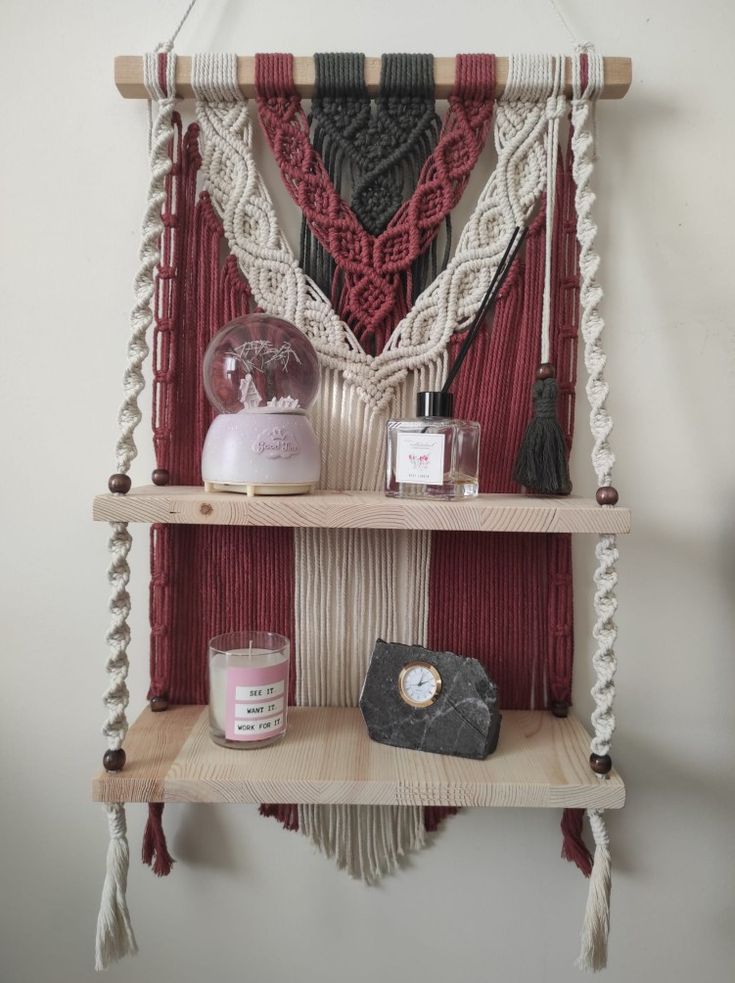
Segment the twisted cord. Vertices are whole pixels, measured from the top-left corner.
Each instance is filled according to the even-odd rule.
[[[250,285],[257,305],[295,323],[310,337],[324,367],[339,370],[364,402],[375,409],[387,409],[406,374],[434,363],[441,356],[452,333],[467,326],[481,301],[514,226],[525,223],[546,184],[544,141],[546,122],[545,101],[551,91],[552,78],[547,69],[547,80],[539,101],[531,100],[526,86],[521,98],[503,98],[497,105],[495,128],[498,163],[461,235],[455,254],[443,272],[424,290],[396,328],[380,355],[369,357],[321,291],[299,267],[280,228],[267,188],[258,172],[252,156],[252,128],[245,103],[213,104],[204,91],[195,107],[204,145],[203,167],[212,201],[222,220],[228,243]]]
[[[599,309],[603,294],[597,279],[601,259],[595,247],[597,226],[592,216],[592,209],[595,199],[591,186],[594,156],[594,135],[591,127],[592,101],[597,98],[603,87],[602,58],[598,55],[584,51],[573,59],[573,93],[571,118],[573,129],[572,145],[573,157],[573,174],[576,186],[577,235],[580,249],[580,329],[585,343],[584,356],[588,376],[586,391],[591,410],[590,425],[593,438],[592,460],[599,486],[610,486],[615,458],[608,439],[614,425],[605,405],[609,387],[604,377],[606,358],[601,341],[605,323]],[[583,87],[582,72],[583,58],[588,66],[587,84]]]
[[[599,539],[595,549],[598,566],[594,574],[594,604],[595,620],[592,632],[597,647],[591,659],[596,679],[591,691],[595,704],[591,717],[594,735],[591,741],[591,751],[597,755],[609,755],[615,724],[613,709],[615,693],[615,677],[617,662],[614,649],[617,633],[614,617],[617,607],[616,588],[618,579],[615,565],[619,557],[615,535],[602,535]]]
[[[604,376],[606,358],[601,342],[604,323],[599,308],[603,293],[597,279],[600,259],[595,247],[597,227],[592,216],[592,208],[595,198],[590,186],[593,172],[594,134],[591,124],[593,102],[598,96],[604,83],[602,58],[591,50],[591,45],[581,45],[573,61],[572,137],[573,173],[576,185],[577,235],[580,248],[580,325],[585,344],[584,355],[588,376],[586,391],[591,410],[590,425],[593,441],[592,459],[599,486],[610,486],[615,458],[609,443],[613,424],[605,404],[609,388]],[[597,755],[608,755],[615,724],[613,705],[615,693],[614,679],[617,664],[614,649],[617,633],[614,617],[617,606],[615,591],[617,583],[616,563],[619,557],[615,536],[602,535],[596,547],[597,569],[594,576],[595,586],[594,602],[595,620],[593,631],[596,647],[592,660],[596,678],[592,691],[595,707],[591,718],[594,731],[590,749]]]
[[[135,302],[130,317],[130,335],[127,351],[128,364],[123,379],[124,398],[118,414],[119,435],[116,447],[117,472],[126,473],[137,454],[134,433],[142,418],[138,403],[138,399],[145,385],[142,367],[149,353],[146,335],[153,319],[154,271],[160,260],[160,241],[164,228],[161,214],[165,199],[165,180],[172,167],[168,146],[174,137],[173,117],[175,104],[175,54],[159,52],[144,56],[144,81],[151,100],[158,100],[158,111],[153,124],[150,155],[151,173],[147,201],[142,224],[139,264],[134,281]]]
[[[106,637],[109,652],[105,667],[108,677],[108,685],[103,695],[103,702],[107,715],[103,728],[103,733],[111,750],[116,750],[121,747],[128,730],[128,724],[125,712],[129,702],[129,694],[126,682],[129,668],[127,652],[130,636],[128,621],[131,606],[129,593],[127,589],[130,577],[130,570],[127,560],[132,544],[127,522],[110,522],[111,534],[108,543],[110,562],[108,569],[108,579],[111,589],[109,604],[111,620]]]

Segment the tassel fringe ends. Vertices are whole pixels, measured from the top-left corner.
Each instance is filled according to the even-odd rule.
[[[394,872],[399,866],[401,857],[425,846],[425,831],[422,807],[398,806],[299,805],[299,828],[327,857],[334,858],[339,869],[344,869],[353,877],[374,886],[385,876]]]
[[[583,925],[580,954],[576,963],[577,967],[583,971],[594,972],[604,969],[607,964],[608,939],[610,918],[611,860],[608,835],[602,813],[597,810],[588,810],[587,814],[595,841],[595,854],[589,884],[589,890]]]
[[[582,836],[584,815],[584,809],[567,809],[562,813],[561,828],[563,840],[561,854],[562,858],[575,864],[585,877],[590,877],[592,870],[592,856]]]
[[[123,804],[107,804],[106,809],[110,836],[106,864],[106,872],[97,924],[95,959],[95,970],[100,971],[105,970],[114,962],[129,954],[135,954],[138,950],[131,924],[126,899],[126,894],[129,863],[129,849],[127,840],[125,812]]]
[[[551,495],[569,495],[571,490],[567,459],[567,448],[563,432],[558,420],[556,407],[558,391],[556,380],[552,377],[538,378],[534,383],[532,396],[534,411],[520,446],[513,473],[513,480],[533,492]]]
[[[145,829],[142,848],[142,862],[151,867],[155,875],[160,877],[169,875],[175,861],[168,852],[166,839],[162,824],[162,816],[164,807],[164,803],[149,803],[148,819]]]

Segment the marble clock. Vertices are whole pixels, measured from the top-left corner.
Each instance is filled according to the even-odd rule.
[[[501,721],[496,687],[479,661],[449,652],[435,652],[422,647],[377,640],[360,696],[359,704],[371,738],[379,743],[431,752],[483,759],[497,747]]]

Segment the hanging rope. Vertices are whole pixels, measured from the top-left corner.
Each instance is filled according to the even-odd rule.
[[[135,303],[130,316],[131,332],[127,350],[128,364],[123,380],[124,399],[118,414],[119,435],[116,447],[117,472],[127,475],[132,461],[137,455],[134,433],[142,418],[138,403],[138,399],[145,386],[142,367],[149,353],[146,336],[153,320],[154,271],[160,260],[160,242],[164,229],[161,214],[165,199],[165,181],[173,165],[169,155],[169,145],[174,136],[173,117],[175,105],[175,55],[164,52],[146,54],[144,58],[144,77],[146,87],[152,99],[158,101],[158,111],[154,122],[150,163],[151,173],[146,207],[143,219],[138,269],[134,280]]]
[[[590,425],[593,440],[592,459],[599,486],[598,499],[612,503],[612,471],[615,459],[609,443],[612,421],[605,404],[609,389],[604,377],[606,359],[601,342],[604,322],[599,310],[602,292],[597,280],[600,259],[595,247],[597,227],[592,216],[594,194],[590,188],[595,156],[595,136],[593,122],[593,106],[603,87],[603,62],[589,44],[579,45],[577,56],[573,59],[572,144],[576,187],[577,233],[580,250],[580,327],[585,344],[584,355],[588,376],[586,390],[591,410]],[[617,631],[613,618],[617,607],[615,592],[617,577],[615,568],[618,557],[615,535],[601,535],[596,548],[597,566],[595,578],[593,637],[597,645],[592,660],[596,678],[591,692],[596,705],[592,717],[591,765],[604,778],[612,766],[609,751],[615,724],[613,709],[616,660],[614,649]],[[587,810],[595,842],[595,851],[578,965],[582,969],[594,971],[604,968],[607,962],[611,871],[609,841],[601,810]]]
[[[606,358],[602,346],[604,323],[599,307],[603,294],[597,280],[600,259],[595,247],[597,228],[592,216],[594,196],[590,186],[593,170],[594,142],[590,125],[591,101],[599,95],[604,81],[602,58],[585,47],[574,61],[572,110],[574,169],[578,221],[577,232],[580,249],[580,328],[585,343],[584,357],[588,375],[586,390],[591,410],[590,425],[593,440],[592,459],[600,490],[611,490],[612,472],[615,460],[609,441],[613,425],[605,404],[609,389],[604,377]],[[615,723],[613,714],[616,628],[613,620],[617,604],[615,589],[617,582],[615,567],[618,557],[615,536],[603,535],[599,539],[596,551],[598,564],[595,576],[596,591],[594,597],[595,623],[592,633],[598,645],[593,657],[596,679],[592,692],[596,706],[592,719],[594,730],[592,752],[599,757],[608,756]],[[587,65],[587,79],[583,81],[582,70]]]
[[[116,451],[119,474],[111,477],[110,486],[113,490],[128,490],[130,464],[137,454],[134,433],[141,419],[138,398],[144,387],[142,367],[149,351],[145,335],[153,320],[154,272],[160,260],[160,241],[164,229],[161,213],[166,198],[165,183],[172,166],[168,148],[174,136],[173,118],[175,97],[175,55],[163,51],[144,56],[144,80],[150,96],[159,102],[159,110],[154,124],[149,191],[142,227],[139,268],[135,277],[135,303],[130,317],[131,334],[128,346],[128,363],[123,382],[125,398],[118,416],[119,434]],[[109,605],[111,620],[107,641],[110,651],[106,667],[110,681],[103,698],[108,715],[103,731],[109,743],[104,765],[111,771],[124,767],[125,756],[122,746],[128,727],[125,711],[129,700],[127,688],[130,598],[127,590],[130,574],[127,559],[132,543],[127,522],[112,522],[109,543],[110,560],[108,579],[112,589]],[[96,967],[102,969],[136,948],[125,897],[129,857],[124,806],[120,803],[106,805],[111,838],[97,928]]]

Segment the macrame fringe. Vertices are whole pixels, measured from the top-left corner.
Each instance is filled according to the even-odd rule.
[[[595,972],[606,968],[610,917],[611,863],[609,840],[602,812],[598,810],[588,810],[587,814],[595,842],[594,860],[590,877],[589,888],[582,933],[580,954],[576,963],[577,967],[584,971]]]
[[[571,491],[571,483],[568,470],[566,441],[557,417],[557,405],[558,388],[555,378],[545,378],[534,381],[532,398],[535,411],[521,442],[512,477],[519,484],[536,493],[551,495],[568,495]]]
[[[126,822],[124,805],[117,803],[106,804],[107,815],[110,837],[106,862],[106,872],[97,924],[95,959],[95,970],[100,971],[105,970],[114,962],[129,954],[135,954],[138,950],[130,920],[126,897],[129,862],[129,850],[126,832]]]
[[[167,876],[170,872],[175,861],[169,854],[165,835],[162,824],[163,803],[149,803],[148,812],[148,818],[145,829],[142,848],[142,857],[143,863],[151,867],[156,876]]]
[[[420,807],[404,806],[304,805],[299,807],[299,828],[325,856],[334,859],[338,868],[346,870],[349,875],[369,885],[377,884],[383,877],[396,871],[400,864],[400,858],[411,852],[421,849],[425,843],[425,829],[423,821],[423,811]]]
[[[299,825],[298,806],[294,804],[264,804],[260,805],[259,812],[261,816],[268,818],[273,818],[282,824],[284,828],[290,831],[299,831]]]
[[[585,877],[589,877],[592,870],[592,856],[582,837],[584,814],[584,809],[567,809],[562,813],[561,828],[563,839],[561,857],[575,864]]]

